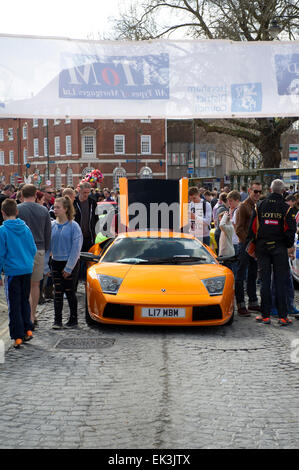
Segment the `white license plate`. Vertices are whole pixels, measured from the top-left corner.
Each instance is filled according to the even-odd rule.
[[[185,308],[168,307],[152,308],[147,307],[143,307],[142,310],[142,317],[155,318],[185,318]]]

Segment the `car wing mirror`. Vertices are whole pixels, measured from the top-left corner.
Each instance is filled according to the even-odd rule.
[[[101,257],[101,256],[93,254],[94,253],[86,252],[81,252],[80,255],[80,260],[84,262],[92,262],[97,263]]]

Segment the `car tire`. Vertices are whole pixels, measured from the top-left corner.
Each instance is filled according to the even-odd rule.
[[[233,312],[228,322],[224,324],[226,325],[224,326],[231,326],[234,321],[234,313],[235,313],[233,309]]]
[[[90,326],[95,326],[100,324],[94,320],[90,317],[88,308],[87,297],[85,297],[85,318],[86,324]]]

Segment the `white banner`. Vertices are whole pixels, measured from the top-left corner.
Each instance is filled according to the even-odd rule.
[[[48,38],[0,35],[0,117],[81,118],[208,118],[299,116],[299,42],[235,42],[223,40],[191,41],[154,40],[137,42],[72,40],[63,38]]]

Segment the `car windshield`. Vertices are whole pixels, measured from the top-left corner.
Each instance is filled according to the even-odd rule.
[[[200,242],[194,239],[182,238],[129,238],[120,238],[115,241],[102,258],[101,262],[109,262],[133,264],[212,264],[217,262],[213,257]]]

